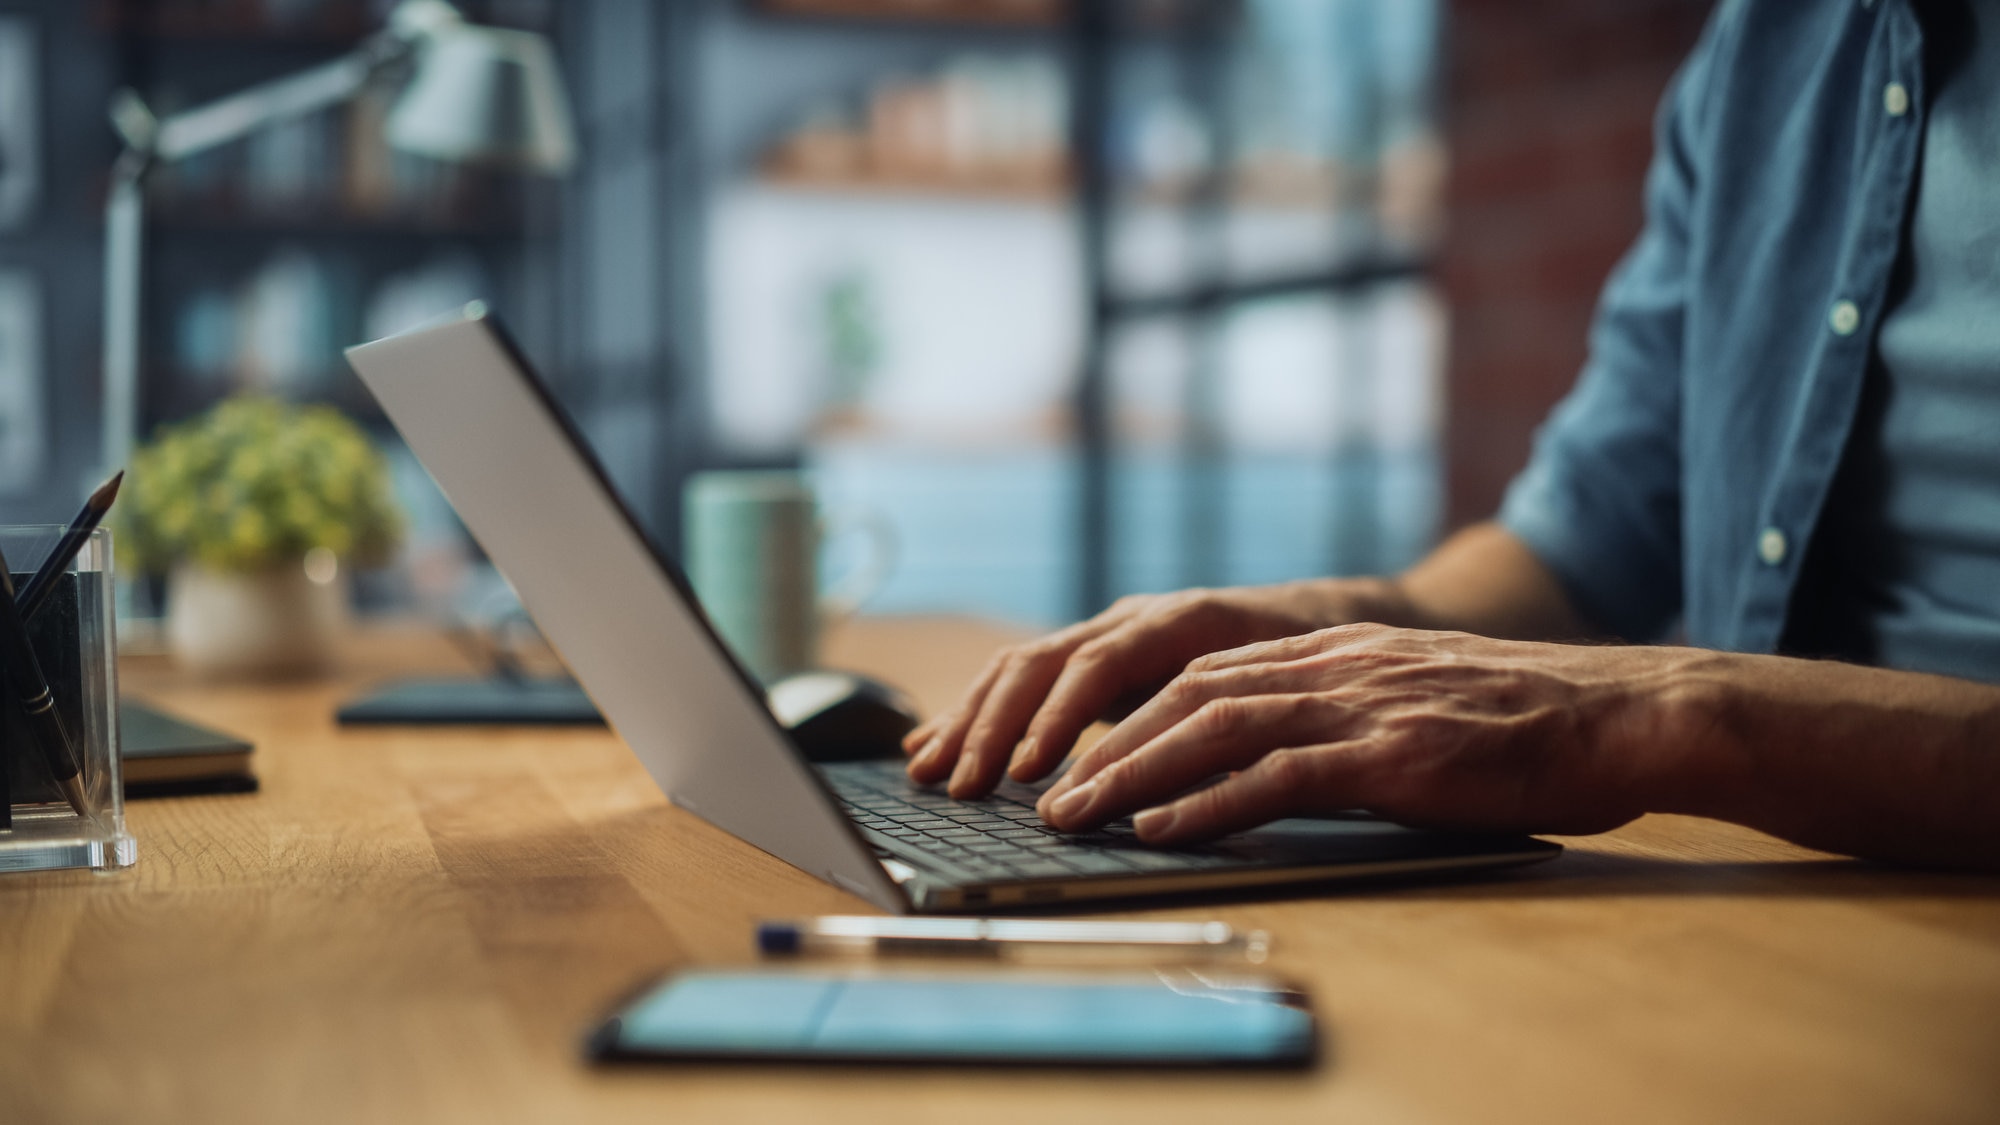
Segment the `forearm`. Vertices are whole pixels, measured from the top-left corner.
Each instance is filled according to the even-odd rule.
[[[1603,635],[1574,608],[1551,571],[1519,539],[1498,524],[1480,523],[1457,533],[1392,583],[1402,602],[1403,619],[1384,623],[1425,629],[1462,631],[1502,639],[1573,640]]]
[[[1675,650],[1683,655],[1649,727],[1636,731],[1657,786],[1654,808],[1719,818],[1748,825],[1808,846],[1862,857],[1935,866],[2000,869],[2000,687],[1942,677],[1791,658]]]

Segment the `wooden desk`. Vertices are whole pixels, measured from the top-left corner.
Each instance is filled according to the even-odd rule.
[[[1275,968],[1310,984],[1331,1035],[1326,1064],[1307,1076],[722,1068],[596,1072],[578,1063],[577,1038],[620,990],[668,966],[747,961],[754,918],[865,909],[861,903],[668,806],[623,746],[602,731],[339,731],[332,704],[370,676],[456,663],[435,637],[378,633],[362,639],[338,682],[281,688],[195,687],[156,667],[129,666],[128,688],[255,739],[263,793],[134,803],[139,866],[116,876],[64,873],[0,878],[0,1121],[740,1121],[1719,1122],[2000,1122],[2000,880],[1887,871],[1814,855],[1726,825],[1653,817],[1606,837],[1574,840],[1567,858],[1504,878],[1151,912],[1156,917],[1223,917],[1275,933]],[[900,678],[932,708],[951,697],[1002,634],[965,622],[875,622],[838,637],[834,659]]]

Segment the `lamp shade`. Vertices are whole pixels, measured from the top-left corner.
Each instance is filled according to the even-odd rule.
[[[448,161],[505,166],[554,174],[566,173],[575,160],[575,144],[567,102],[551,48],[543,37],[532,33],[453,23],[420,39],[412,77],[385,121],[386,140],[399,149]]]

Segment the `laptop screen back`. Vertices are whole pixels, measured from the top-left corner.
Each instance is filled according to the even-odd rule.
[[[591,454],[495,323],[475,306],[463,318],[347,350],[350,362],[481,545],[518,592],[527,611],[670,800],[749,843],[891,910],[907,910],[907,903],[765,708],[760,693],[716,639],[671,563],[659,556],[618,499]]]

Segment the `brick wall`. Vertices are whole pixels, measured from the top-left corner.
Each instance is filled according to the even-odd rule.
[[[1583,362],[1589,315],[1606,274],[1640,228],[1640,186],[1650,154],[1652,116],[1666,83],[1699,34],[1710,0],[1453,0],[1446,66],[1451,171],[1446,190],[1449,231],[1443,247],[1443,280],[1452,315],[1447,397],[1448,511],[1453,527],[1492,514],[1508,481],[1526,460],[1534,427],[1569,387]]]

